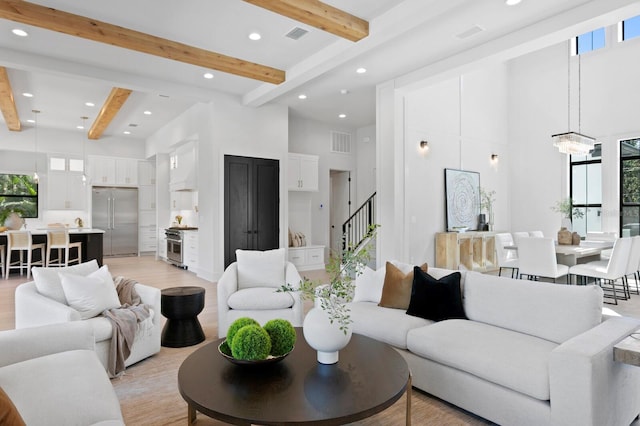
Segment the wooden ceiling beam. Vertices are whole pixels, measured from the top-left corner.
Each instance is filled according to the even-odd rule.
[[[10,131],[21,131],[21,123],[18,114],[13,93],[6,68],[4,67],[0,67],[0,110],[4,117],[7,126]]]
[[[99,139],[110,123],[122,107],[132,92],[132,90],[122,88],[114,87],[111,91],[89,131],[88,134],[89,139],[95,140]]]
[[[354,42],[368,36],[369,32],[369,23],[364,20],[332,6],[317,0],[243,0],[246,2],[263,8],[298,21],[320,29]]]
[[[164,58],[257,80],[275,84],[279,84],[285,81],[285,72],[278,69],[250,62],[133,30],[62,11],[21,0],[0,0],[0,18],[5,19],[99,42]]]

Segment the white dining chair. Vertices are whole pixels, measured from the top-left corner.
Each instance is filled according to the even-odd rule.
[[[540,238],[544,238],[544,233],[543,235],[542,231],[529,231],[529,236],[532,237]]]
[[[638,284],[640,259],[640,236],[631,237],[632,242],[631,247],[628,258],[627,267],[623,279],[627,297],[630,297],[631,293],[629,282],[629,276],[633,277],[635,284],[635,290],[634,294],[640,295],[640,289]]]
[[[554,240],[550,238],[522,237],[517,242],[518,247],[519,273],[520,279],[524,276],[531,280],[539,280],[539,278],[547,278],[552,279],[554,283],[560,277],[565,276],[569,284],[569,266],[557,264]]]
[[[594,278],[599,285],[605,290],[611,290],[611,294],[605,293],[605,297],[614,299],[614,304],[618,305],[618,299],[627,300],[627,294],[624,288],[624,280],[623,278],[626,274],[629,257],[632,245],[632,239],[628,237],[616,239],[612,251],[611,256],[608,262],[596,261],[575,265],[570,268],[569,274],[587,278]],[[618,297],[619,291],[616,286],[617,279],[622,279],[622,297]],[[606,287],[608,284],[610,288]]]
[[[615,232],[595,231],[591,231],[586,234],[585,238],[585,242],[591,241],[602,242],[604,241],[609,242],[614,242],[617,237],[617,233]],[[608,261],[611,255],[611,249],[607,249],[602,251],[600,255],[600,260]]]
[[[519,266],[516,248],[508,249],[504,248],[510,246],[515,247],[511,233],[499,233],[495,235],[495,245],[497,262],[499,269],[499,277],[503,269],[510,269],[512,278],[517,276]]]
[[[515,246],[519,246],[519,240],[522,238],[526,238],[530,237],[528,232],[520,231],[518,232],[514,232],[511,234],[514,242]]]

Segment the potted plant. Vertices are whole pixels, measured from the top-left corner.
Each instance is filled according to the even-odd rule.
[[[300,291],[302,299],[314,300],[314,307],[306,315],[303,326],[304,335],[309,345],[318,351],[318,361],[325,364],[332,364],[338,361],[338,351],[347,344],[351,336],[351,320],[349,308],[345,305],[352,299],[355,287],[355,277],[363,271],[370,258],[370,243],[375,238],[377,225],[371,225],[363,239],[364,245],[360,247],[349,246],[342,252],[341,256],[331,256],[327,269],[330,278],[329,283],[325,285],[303,278],[297,290],[288,285],[282,286],[280,291]]]
[[[572,218],[580,219],[584,217],[584,212],[580,209],[574,208],[572,199],[568,197],[557,201],[555,205],[551,207],[552,211],[559,213],[561,213],[563,218],[561,227],[567,228],[569,231],[571,228],[571,222]]]

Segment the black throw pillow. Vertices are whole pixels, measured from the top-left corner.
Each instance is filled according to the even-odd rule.
[[[455,272],[440,279],[436,279],[423,271],[418,267],[415,267],[410,303],[406,313],[410,315],[420,317],[434,321],[439,321],[447,319],[466,319],[466,317],[463,306],[460,286],[461,272]]]

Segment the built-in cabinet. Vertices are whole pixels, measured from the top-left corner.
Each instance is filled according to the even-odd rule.
[[[196,200],[197,196],[197,192],[183,191],[174,191],[170,193],[170,206],[171,210],[191,210],[195,209],[197,201]]]
[[[295,265],[299,271],[325,269],[324,256],[325,247],[318,245],[308,245],[310,246],[296,247],[289,247],[288,252],[288,260]]]
[[[87,190],[86,183],[83,179],[84,161],[78,157],[54,154],[48,155],[48,170],[47,177],[48,181],[47,200],[47,208],[53,210],[82,210],[86,209],[87,201]]]
[[[197,142],[191,141],[177,147],[170,154],[170,176],[169,187],[170,191],[190,191],[197,190]]]
[[[448,232],[436,233],[436,246],[435,255],[436,267],[441,268],[457,270],[462,265],[468,270],[484,272],[498,269],[497,265],[495,247],[495,233],[491,232],[466,232],[462,233]]]
[[[116,185],[119,186],[134,186],[138,184],[138,166],[139,160],[130,158],[124,158],[101,156],[89,156],[88,161],[90,178],[93,185],[98,186]]]
[[[139,211],[138,224],[139,252],[155,252],[158,247],[158,234],[156,218],[156,196],[155,173],[155,163],[150,161],[137,161],[138,164],[136,181],[138,182],[138,207]]]
[[[319,156],[293,153],[288,153],[288,191],[318,191],[319,185],[318,167],[319,161]]]
[[[183,232],[183,262],[187,269],[193,272],[197,273],[199,260],[198,253],[199,253],[198,246],[198,232],[195,230],[187,230]]]

